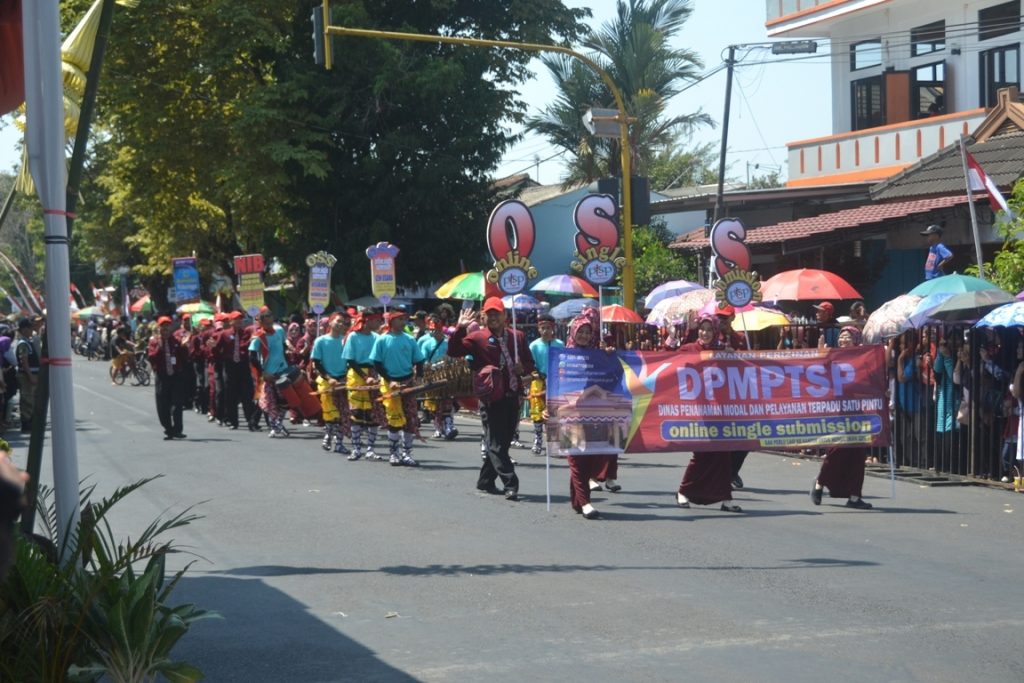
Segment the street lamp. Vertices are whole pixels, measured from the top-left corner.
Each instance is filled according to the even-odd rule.
[[[630,151],[628,124],[624,99],[609,75],[595,62],[586,56],[566,47],[554,45],[427,34],[360,29],[331,25],[330,20],[330,0],[323,0],[322,8],[324,23],[324,67],[330,71],[333,64],[333,52],[329,38],[334,35],[418,42],[429,42],[469,46],[509,48],[537,52],[553,52],[567,55],[580,61],[597,73],[614,97],[619,113],[617,117],[619,132],[621,158],[620,163],[622,169],[623,247],[625,262],[622,278],[625,291],[624,300],[625,306],[633,310],[635,302],[632,244],[632,213]]]

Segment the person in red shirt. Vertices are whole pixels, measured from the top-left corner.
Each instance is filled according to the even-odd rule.
[[[250,431],[256,431],[254,424],[255,404],[253,400],[253,390],[248,347],[251,340],[251,330],[246,326],[243,314],[239,310],[226,314],[228,325],[222,330],[217,338],[215,354],[220,360],[223,369],[224,387],[223,420],[232,429],[239,429],[238,408],[241,403],[243,416]]]
[[[183,396],[185,376],[184,369],[188,359],[188,350],[172,332],[172,319],[166,316],[157,319],[158,333],[151,337],[147,350],[148,359],[155,375],[155,389],[157,414],[165,435],[164,439],[184,438],[182,417],[184,400]]]
[[[463,310],[459,317],[458,326],[449,341],[448,355],[454,357],[471,356],[470,367],[477,374],[489,366],[499,369],[504,386],[502,396],[486,401],[487,417],[487,452],[478,476],[477,489],[490,493],[502,493],[494,484],[499,477],[504,485],[504,497],[509,500],[518,500],[519,481],[508,453],[519,418],[519,404],[524,388],[523,376],[532,373],[536,368],[522,332],[508,328],[504,306],[500,297],[489,297],[484,304],[483,311],[486,317],[486,327],[470,333],[467,329],[476,317],[471,309]]]

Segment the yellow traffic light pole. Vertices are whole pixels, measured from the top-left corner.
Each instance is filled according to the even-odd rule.
[[[631,162],[627,115],[623,97],[608,74],[593,60],[566,47],[552,45],[425,34],[360,29],[331,25],[330,18],[329,0],[323,1],[325,44],[324,52],[326,69],[331,69],[334,61],[329,36],[347,36],[406,41],[442,43],[480,47],[498,47],[540,52],[551,52],[565,54],[581,61],[599,75],[614,97],[619,113],[618,118],[622,168],[623,242],[625,265],[622,273],[625,307],[634,309],[635,300],[632,244]]]

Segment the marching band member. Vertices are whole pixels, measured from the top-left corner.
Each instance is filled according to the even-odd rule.
[[[172,334],[172,321],[170,317],[164,316],[157,319],[158,333],[152,336],[148,344],[147,355],[149,362],[155,373],[155,388],[157,415],[165,434],[164,440],[185,438],[182,418],[184,398],[184,366],[188,361],[187,348],[181,345],[179,339]]]
[[[685,472],[676,495],[676,504],[682,508],[689,508],[691,504],[705,505],[721,502],[721,510],[729,512],[742,512],[740,506],[732,504],[732,463],[731,452],[694,452]],[[681,345],[680,351],[707,351],[720,348],[718,316],[710,315],[702,315],[698,320],[697,341]]]
[[[529,349],[535,362],[536,370],[533,374],[529,390],[530,415],[534,429],[534,443],[531,451],[536,455],[542,454],[544,448],[543,440],[544,414],[546,407],[546,382],[549,352],[549,348],[562,348],[566,345],[560,340],[555,338],[555,318],[548,314],[540,314],[537,319],[540,337],[529,344]]]
[[[229,326],[222,329],[217,339],[217,346],[213,352],[220,360],[223,370],[224,389],[223,416],[224,423],[232,429],[238,429],[239,425],[238,412],[240,403],[244,418],[250,431],[255,431],[255,405],[253,399],[252,377],[249,371],[250,365],[249,350],[252,334],[246,325],[243,313],[239,310],[226,314]]]
[[[425,327],[425,333],[419,337],[418,343],[426,365],[433,365],[441,362],[447,356],[448,342],[440,318],[432,313],[426,320]],[[453,402],[451,397],[436,399],[430,398],[424,400],[424,410],[432,417],[435,427],[434,437],[452,441],[458,436],[458,430],[454,428],[453,413]]]
[[[275,383],[279,376],[287,370],[288,365],[285,359],[285,330],[274,323],[274,317],[269,308],[263,307],[257,315],[258,326],[249,345],[250,364],[260,373],[263,383],[259,406],[265,413],[270,430],[268,434],[269,438],[280,438],[289,435],[285,428],[280,410],[280,404]]]
[[[370,358],[381,378],[381,387],[387,423],[390,452],[389,462],[393,466],[403,465],[414,467],[419,463],[410,456],[414,438],[418,431],[419,424],[415,398],[410,395],[404,397],[401,391],[414,376],[421,377],[424,359],[421,349],[414,338],[405,332],[407,313],[397,310],[386,314],[387,333],[378,337],[370,354]]]
[[[336,391],[337,386],[344,384],[346,367],[343,357],[345,322],[345,315],[337,311],[329,317],[328,334],[317,337],[313,343],[310,358],[317,372],[316,384],[320,399],[324,424],[324,437],[322,443],[322,449],[329,452],[333,448],[335,453],[346,455],[351,453],[343,444],[342,404],[344,395]]]
[[[348,394],[348,402],[351,416],[352,452],[348,459],[354,461],[363,457],[363,433],[367,434],[367,446],[365,452],[366,460],[379,460],[383,459],[374,452],[374,448],[378,433],[378,423],[374,416],[374,401],[377,393],[362,389],[377,382],[370,355],[375,345],[378,335],[369,328],[365,314],[357,313],[353,319],[351,327],[343,346],[343,359],[346,363],[346,371]]]

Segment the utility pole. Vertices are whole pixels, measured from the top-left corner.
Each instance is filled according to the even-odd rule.
[[[722,129],[716,201],[711,227],[717,222],[724,212],[724,180],[726,169],[726,153],[728,141],[730,111],[731,107],[731,97],[735,60],[736,45],[730,45],[726,61],[727,71],[727,77]],[[709,228],[705,234],[709,234]]]

